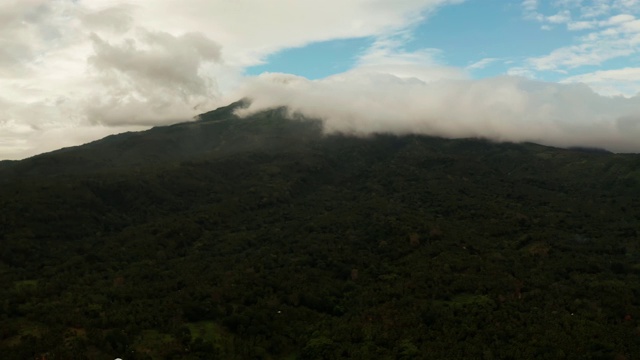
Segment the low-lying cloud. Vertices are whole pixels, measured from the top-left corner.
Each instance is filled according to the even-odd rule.
[[[286,74],[265,74],[254,79],[245,86],[241,93],[253,101],[250,107],[239,112],[243,116],[267,109],[282,106],[288,107],[291,113],[324,120],[325,131],[359,135],[378,133],[407,134],[422,134],[455,138],[478,137],[499,141],[522,142],[528,141],[559,147],[583,146],[603,148],[618,152],[640,152],[640,95],[630,98],[601,96],[583,84],[562,84],[537,81],[520,77],[506,76],[479,80],[457,79],[443,79],[428,81],[415,78],[402,78],[394,75],[353,71],[345,74],[314,81]]]

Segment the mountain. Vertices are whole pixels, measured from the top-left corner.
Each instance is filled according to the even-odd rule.
[[[276,132],[284,130],[273,122],[282,121],[281,109],[266,112],[255,118],[245,120],[237,118],[233,113],[235,109],[246,106],[246,101],[239,101],[228,106],[200,115],[198,121],[153,128],[147,131],[126,133],[110,136],[86,145],[67,148],[33,157],[20,162],[9,162],[4,169],[4,178],[16,178],[60,175],[69,174],[84,174],[117,169],[146,168],[157,165],[164,166],[182,161],[221,156],[257,145],[251,142],[257,136],[261,137],[260,142],[276,136],[285,136]],[[301,126],[291,126],[289,131],[298,131]]]
[[[531,144],[494,143],[479,139],[446,139],[423,136],[377,135],[362,137],[323,133],[321,121],[285,118],[286,109],[275,109],[239,119],[233,111],[247,103],[239,102],[201,115],[196,121],[107,137],[92,143],[0,165],[0,349],[3,359],[47,358],[134,359],[268,359],[283,358],[322,359],[423,358],[430,359],[505,358],[632,359],[640,356],[640,156],[582,149],[560,149]]]

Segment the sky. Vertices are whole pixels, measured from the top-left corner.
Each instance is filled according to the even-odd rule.
[[[3,0],[0,4],[0,159],[20,159],[63,147],[79,145],[115,133],[134,131],[195,119],[197,115],[247,96],[254,102],[241,116],[276,106],[288,106],[291,112],[322,119],[326,130],[365,135],[373,132],[416,133],[453,137],[482,137],[499,141],[532,141],[547,145],[600,147],[619,152],[640,152],[640,0],[147,0]]]

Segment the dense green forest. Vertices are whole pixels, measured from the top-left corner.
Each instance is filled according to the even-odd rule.
[[[476,139],[451,140],[422,136],[369,136],[324,135],[319,121],[285,119],[282,108],[239,119],[232,114],[237,104],[202,115],[198,121],[109,137],[84,146],[66,149],[17,162],[0,162],[0,358],[10,359],[448,359],[640,359],[640,155],[623,155],[585,149],[559,149],[530,144],[493,143]]]

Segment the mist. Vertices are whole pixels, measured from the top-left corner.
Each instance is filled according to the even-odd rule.
[[[249,107],[238,111],[238,115],[245,116],[270,108],[286,106],[292,119],[299,115],[322,120],[325,132],[364,136],[375,133],[432,135],[450,138],[484,138],[495,141],[530,142],[559,147],[586,147],[601,148],[616,152],[640,152],[640,94],[633,97],[610,97],[597,94],[585,84],[566,84],[537,81],[521,77],[506,76],[476,80],[453,78],[437,78],[433,81],[415,78],[405,78],[390,74],[353,71],[319,80],[312,80],[287,74],[267,73],[248,81],[239,94],[253,100]]]

